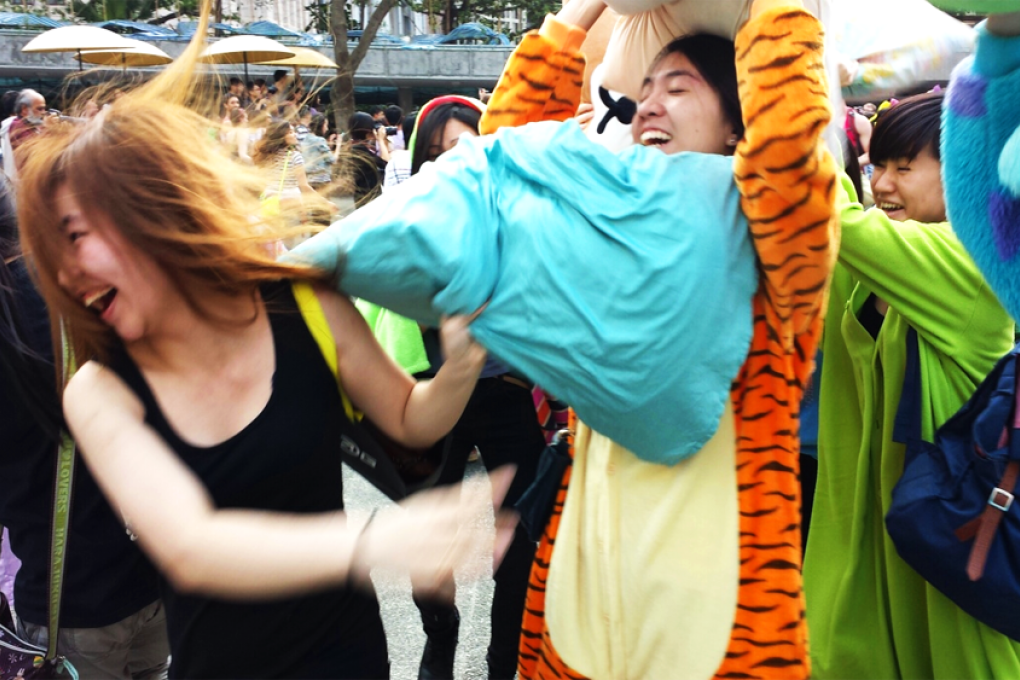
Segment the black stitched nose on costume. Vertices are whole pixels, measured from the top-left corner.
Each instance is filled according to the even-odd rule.
[[[614,100],[609,91],[600,85],[599,90],[600,99],[607,107],[607,112],[598,125],[597,130],[598,135],[603,133],[610,120],[615,117],[624,125],[629,125],[636,113],[636,103],[625,96],[621,96],[618,100]]]

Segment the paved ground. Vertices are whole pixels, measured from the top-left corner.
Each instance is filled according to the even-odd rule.
[[[418,668],[425,639],[418,610],[412,601],[409,579],[396,574],[380,573],[376,570],[373,576],[382,609],[382,614],[389,644],[392,680],[416,680]],[[455,666],[455,679],[460,680],[479,680],[487,677],[485,656],[490,634],[489,614],[493,590],[493,582],[490,578],[472,583],[458,582],[456,603],[461,615],[460,639]],[[365,516],[374,507],[389,504],[389,500],[355,473],[345,467],[344,485],[346,506],[351,514]],[[466,478],[469,483],[489,486],[482,463],[469,463]],[[493,524],[492,510],[472,519],[485,524],[491,531]],[[491,555],[477,555],[480,562],[489,561],[488,571],[491,575]]]
[[[399,575],[373,572],[373,578],[381,604],[382,614],[389,644],[392,680],[416,680],[425,639],[418,610],[412,600],[409,580]],[[487,677],[485,655],[490,635],[489,615],[494,585],[491,579],[470,583],[458,582],[456,603],[461,615],[460,637],[455,666],[455,680],[479,680]],[[364,517],[374,507],[389,504],[389,500],[357,474],[345,467],[345,507],[354,515],[361,513]],[[484,467],[480,462],[468,463],[466,478],[470,482],[489,486]],[[348,196],[335,201],[345,216],[353,210],[353,202]],[[484,524],[491,530],[494,524],[491,511],[473,519]],[[488,572],[491,573],[491,555],[478,555],[479,562],[489,561]]]

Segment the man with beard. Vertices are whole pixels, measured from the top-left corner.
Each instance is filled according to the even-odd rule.
[[[35,90],[25,89],[20,92],[15,105],[15,111],[16,119],[10,124],[4,146],[8,143],[12,154],[4,153],[5,163],[5,171],[12,180],[16,177],[18,163],[14,153],[25,142],[41,132],[47,111],[45,98]]]

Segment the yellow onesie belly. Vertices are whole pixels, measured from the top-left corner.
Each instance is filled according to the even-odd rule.
[[[728,645],[736,607],[739,575],[737,483],[735,465],[735,435],[732,410],[728,402],[717,432],[698,454],[674,467],[647,463],[609,439],[579,423],[573,470],[547,582],[546,617],[549,633],[559,655],[572,668],[596,680],[710,678],[719,667]]]

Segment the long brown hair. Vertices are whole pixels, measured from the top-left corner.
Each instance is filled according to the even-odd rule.
[[[322,274],[309,268],[276,262],[267,246],[298,230],[285,227],[287,216],[260,217],[259,194],[266,185],[265,174],[234,161],[217,144],[205,113],[209,100],[197,94],[195,72],[208,22],[208,4],[206,0],[196,36],[184,54],[157,78],[118,99],[102,113],[84,124],[56,124],[24,146],[16,201],[25,250],[33,260],[42,293],[47,301],[56,335],[63,319],[79,361],[108,358],[108,351],[117,341],[115,333],[58,284],[57,275],[70,244],[53,196],[63,186],[71,191],[84,213],[104,217],[93,222],[96,228],[114,228],[129,244],[152,257],[196,313],[215,321],[217,315],[203,304],[203,290],[238,295],[254,295],[258,282],[294,278],[321,278]]]
[[[291,123],[284,121],[276,121],[270,123],[267,127],[264,135],[257,145],[253,160],[258,165],[265,165],[272,162],[281,151],[287,149],[289,145],[286,140],[292,129]]]

